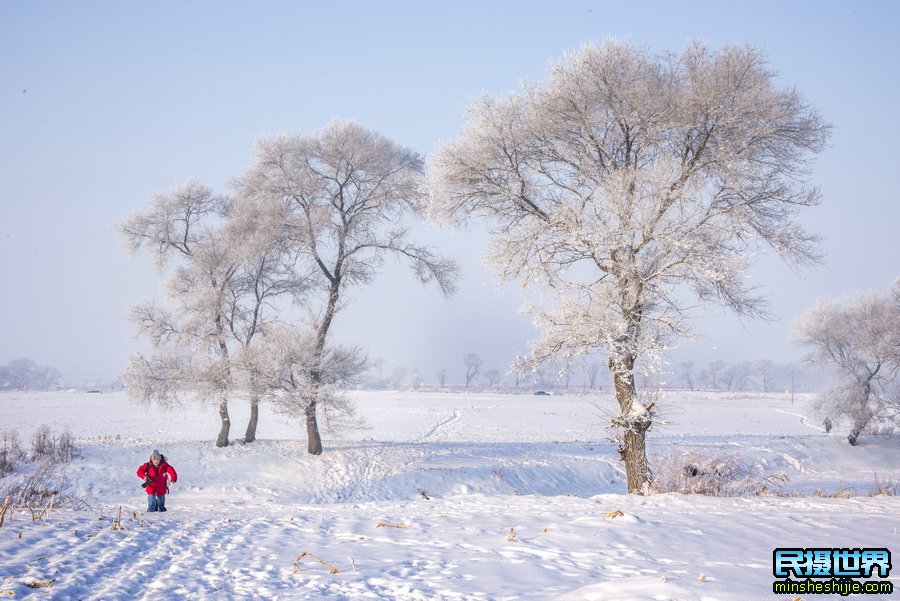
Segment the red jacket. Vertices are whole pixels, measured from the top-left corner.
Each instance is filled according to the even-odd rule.
[[[171,480],[173,483],[177,481],[177,474],[174,468],[163,458],[158,467],[153,466],[152,462],[148,462],[140,466],[137,470],[137,477],[144,479],[149,476],[151,482],[146,488],[147,495],[165,495],[168,491],[167,480]]]

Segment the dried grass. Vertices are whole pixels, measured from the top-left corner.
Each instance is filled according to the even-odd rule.
[[[407,525],[397,524],[392,524],[384,522],[379,522],[376,527],[379,528],[385,528],[404,529],[409,527]]]
[[[881,496],[900,496],[900,481],[890,479],[886,481],[881,481],[876,474],[874,482],[867,495],[868,497]]]
[[[782,495],[782,484],[788,481],[788,477],[783,473],[764,474],[760,466],[746,464],[739,455],[723,455],[712,457],[705,457],[698,453],[693,452],[669,458],[660,462],[654,477],[653,488],[654,492],[663,493],[675,492],[685,494],[696,494],[720,497]]]

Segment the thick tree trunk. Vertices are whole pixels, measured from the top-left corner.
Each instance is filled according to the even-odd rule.
[[[255,396],[250,398],[250,416],[244,439],[245,443],[253,443],[256,439],[256,432],[258,423],[259,409],[259,398]]]
[[[869,398],[871,394],[871,386],[870,381],[866,381],[862,385],[863,390],[862,395],[862,399],[855,408],[853,415],[853,423],[851,431],[848,436],[848,441],[851,446],[856,446],[859,436],[871,420],[873,416],[873,412],[869,408]]]
[[[620,456],[625,463],[628,493],[641,494],[648,494],[652,481],[646,450],[646,432],[651,424],[651,418],[645,407],[638,406],[633,373],[635,356],[616,357],[611,353],[609,361],[615,387],[617,401],[620,408],[619,425],[624,429],[619,449]]]
[[[635,429],[627,429],[624,434],[624,460],[626,468],[626,473],[628,492],[642,495],[649,493],[649,488],[652,483],[650,470],[646,452],[646,429]]]
[[[219,434],[217,438],[216,445],[218,447],[225,447],[229,445],[230,420],[228,408],[227,398],[223,398],[220,403],[219,409],[219,413],[221,420],[221,426]]]
[[[315,400],[311,400],[305,411],[306,422],[308,441],[308,454],[321,455],[323,451],[321,439],[318,427],[316,414],[317,404]]]

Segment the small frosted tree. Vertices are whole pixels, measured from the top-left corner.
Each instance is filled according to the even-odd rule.
[[[598,377],[602,366],[598,361],[590,360],[585,355],[585,367],[588,385],[591,390],[596,390],[598,383]]]
[[[480,356],[474,353],[466,353],[463,358],[463,363],[465,370],[465,388],[467,389],[476,376],[480,373],[482,362]]]
[[[720,390],[721,383],[720,381],[720,377],[727,367],[727,363],[722,360],[715,360],[708,362],[702,371],[702,377],[708,385],[711,390]]]
[[[678,371],[682,376],[685,384],[692,392],[694,389],[694,378],[695,376],[694,371],[695,367],[693,361],[684,361],[677,365]]]
[[[501,372],[497,369],[489,369],[483,372],[483,377],[487,380],[489,388],[492,388],[501,380],[502,376]]]
[[[469,106],[467,125],[457,139],[441,145],[430,160],[429,179],[434,215],[458,225],[483,217],[493,233],[489,257],[503,280],[517,280],[542,292],[545,302],[530,308],[541,335],[519,367],[527,370],[560,354],[569,357],[602,348],[606,350],[620,414],[614,419],[630,492],[645,493],[652,483],[644,439],[653,422],[652,403],[640,401],[634,380],[639,361],[650,366],[671,337],[691,334],[684,316],[692,303],[684,292],[692,289],[699,301],[718,301],[744,316],[764,314],[763,300],[746,287],[745,273],[757,247],[769,246],[790,263],[803,264],[815,260],[814,239],[794,219],[799,210],[819,202],[819,192],[807,184],[807,159],[824,149],[829,128],[794,88],[780,89],[760,50],[748,47],[728,47],[716,52],[696,42],[680,54],[654,52],[629,44],[608,41],[600,46],[589,44],[552,65],[547,82],[524,85],[522,90],[496,99],[484,95]]]
[[[435,374],[438,385],[442,388],[446,387],[446,382],[447,372],[445,368],[440,368]]]
[[[356,385],[367,368],[367,359],[358,347],[326,345],[323,349],[318,346],[318,337],[316,332],[292,324],[275,324],[255,339],[252,346],[243,349],[242,366],[254,379],[260,387],[262,397],[269,399],[278,411],[306,421],[309,405],[315,403],[321,407],[327,424],[337,427],[352,421],[356,411],[343,391],[347,388]],[[318,432],[318,414],[316,414],[316,427]]]
[[[832,300],[820,301],[795,323],[796,341],[810,348],[808,360],[811,364],[828,367],[834,382],[818,397],[817,408],[823,418],[832,422],[839,417],[850,421],[849,444],[856,445],[860,435],[873,421],[895,425],[900,423],[900,322],[900,279],[886,293],[862,295],[842,303]]]
[[[435,282],[446,296],[454,292],[457,273],[456,263],[413,241],[407,219],[419,215],[422,209],[421,179],[424,162],[419,154],[353,122],[335,121],[313,136],[282,135],[257,141],[255,162],[235,184],[239,204],[254,204],[260,212],[273,216],[266,234],[284,242],[291,250],[295,268],[311,281],[311,295],[305,302],[306,313],[302,329],[313,333],[313,346],[306,369],[298,373],[307,379],[303,394],[290,397],[300,402],[307,429],[309,454],[323,453],[317,418],[317,408],[329,399],[324,387],[329,378],[327,360],[332,322],[345,305],[347,292],[375,281],[385,257],[390,255],[409,262],[416,277],[423,283]],[[323,396],[315,394],[321,388]]]

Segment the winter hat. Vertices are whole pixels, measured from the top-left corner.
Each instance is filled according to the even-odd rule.
[[[153,450],[150,457],[151,460],[161,460],[161,455],[158,450]]]

